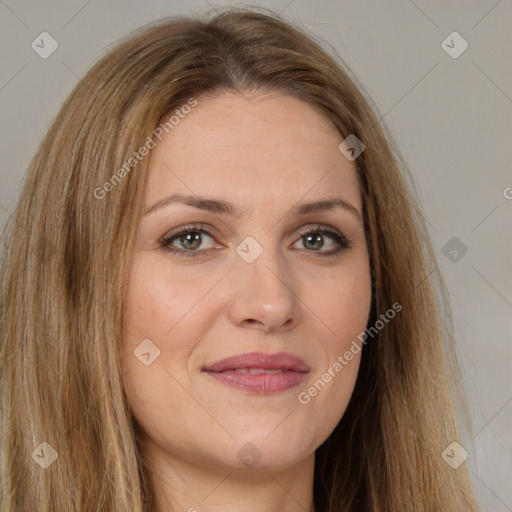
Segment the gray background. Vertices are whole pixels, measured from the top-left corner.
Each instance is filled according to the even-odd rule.
[[[465,440],[469,467],[484,511],[497,512],[512,511],[512,435],[511,323],[512,301],[512,231],[510,222],[512,210],[511,136],[512,132],[512,4],[511,0],[450,1],[402,0],[392,1],[278,0],[252,3],[274,9],[331,44],[359,78],[392,131],[412,171],[452,299],[460,355],[474,423],[472,437]],[[0,227],[14,209],[27,166],[53,117],[75,84],[112,43],[129,32],[159,17],[178,14],[196,15],[228,2],[142,1],[91,0],[51,1],[0,0],[0,38],[1,42],[0,95],[1,122]],[[30,46],[42,31],[48,31],[60,46],[51,56],[44,60]],[[469,43],[468,49],[457,58],[450,57],[440,44],[455,30]],[[462,243],[468,250],[461,258]]]

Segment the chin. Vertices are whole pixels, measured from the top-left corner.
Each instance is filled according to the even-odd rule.
[[[239,437],[235,436],[232,444],[235,448],[235,459],[230,459],[237,469],[243,469],[267,471],[279,469],[285,469],[293,465],[306,458],[314,452],[315,446],[306,447],[304,443],[304,439],[295,439],[289,436],[285,431],[280,434],[267,428],[265,431],[260,431],[256,432],[252,435],[245,434]]]

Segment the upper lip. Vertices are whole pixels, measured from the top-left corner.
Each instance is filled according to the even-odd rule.
[[[273,370],[282,369],[282,370],[306,373],[311,370],[304,360],[292,354],[284,352],[272,354],[267,354],[259,352],[250,352],[236,355],[223,359],[214,363],[203,367],[203,371],[220,372],[224,371],[248,368],[253,368]]]

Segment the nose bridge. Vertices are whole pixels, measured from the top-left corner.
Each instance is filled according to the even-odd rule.
[[[237,324],[256,324],[268,330],[277,329],[285,325],[289,325],[298,319],[298,298],[296,294],[294,279],[281,252],[280,245],[273,240],[272,231],[268,231],[264,234],[246,237],[236,248],[237,255],[232,273],[233,287],[232,303],[230,310],[233,322]]]

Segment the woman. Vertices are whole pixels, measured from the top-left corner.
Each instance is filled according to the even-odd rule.
[[[12,223],[2,268],[1,320],[2,422],[2,512],[46,510],[165,512],[169,511],[477,511],[462,451],[454,406],[461,403],[451,329],[443,285],[421,213],[402,173],[406,168],[390,138],[350,75],[314,41],[276,16],[230,8],[207,22],[185,18],[162,21],[133,35],[102,58],[81,81],[65,103],[32,162]],[[447,464],[446,453],[460,462]]]

